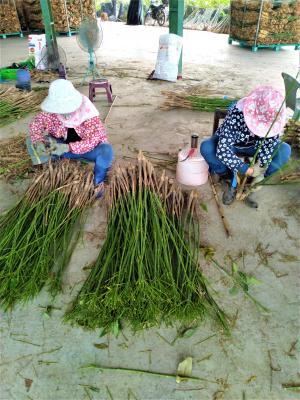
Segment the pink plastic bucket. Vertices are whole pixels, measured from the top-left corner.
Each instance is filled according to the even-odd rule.
[[[188,151],[186,150],[181,150],[178,155],[178,160],[176,172],[176,178],[179,183],[190,186],[198,186],[202,185],[206,183],[208,179],[208,165],[203,157],[199,152],[195,155],[186,159]],[[186,161],[180,161],[184,159]]]

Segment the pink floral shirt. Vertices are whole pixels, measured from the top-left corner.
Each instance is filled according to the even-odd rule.
[[[85,121],[80,125],[74,128],[77,134],[83,140],[76,142],[68,143],[70,152],[77,154],[84,154],[94,149],[99,143],[107,142],[107,138],[105,128],[98,115]],[[57,114],[53,114],[42,112],[37,114],[29,126],[29,131],[32,142],[43,141],[43,133],[46,132],[54,137],[67,139],[67,129],[59,119]]]

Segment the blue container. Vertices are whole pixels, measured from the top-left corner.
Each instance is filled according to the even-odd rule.
[[[28,70],[24,69],[19,69],[17,72],[17,79],[16,88],[26,91],[31,91],[31,78],[30,73]]]

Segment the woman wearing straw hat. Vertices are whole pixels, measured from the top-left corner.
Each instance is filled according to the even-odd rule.
[[[210,172],[219,176],[224,179],[232,179],[234,174],[245,175],[252,177],[259,175],[261,178],[269,176],[279,170],[289,159],[291,154],[291,150],[290,146],[280,140],[286,121],[286,110],[282,94],[270,86],[260,86],[254,90],[246,97],[238,101],[236,105],[230,109],[222,125],[218,128],[213,137],[202,142],[200,150],[203,156],[209,165]],[[231,186],[223,193],[223,203],[227,205],[231,204],[235,198],[236,190]],[[251,167],[249,163],[245,162],[241,156],[246,156],[253,157],[256,153],[259,166]]]
[[[59,79],[52,82],[50,86],[48,95],[41,105],[42,112],[36,115],[30,125],[30,137],[32,144],[43,143],[48,143],[52,149],[50,154],[56,158],[60,157],[72,159],[81,159],[95,162],[94,173],[94,181],[95,185],[102,184],[113,159],[113,150],[107,139],[105,128],[100,119],[98,111],[94,105],[87,97],[76,90],[69,80]],[[45,132],[50,136],[45,136]]]

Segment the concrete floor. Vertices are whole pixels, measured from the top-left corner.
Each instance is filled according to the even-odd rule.
[[[105,214],[100,202],[89,211],[82,241],[78,244],[65,277],[64,293],[53,300],[44,292],[28,305],[16,309],[11,313],[1,313],[0,330],[1,334],[0,351],[1,400],[84,400],[95,399],[184,400],[188,399],[237,400],[283,400],[299,398],[299,393],[284,389],[281,384],[300,381],[299,342],[292,348],[299,335],[299,259],[300,187],[267,187],[256,194],[260,206],[258,210],[252,210],[237,202],[225,210],[234,237],[226,239],[214,201],[210,187],[207,183],[199,189],[204,202],[208,205],[208,213],[203,213],[202,230],[203,244],[216,248],[216,258],[224,265],[229,257],[236,258],[239,268],[255,275],[262,283],[251,290],[251,294],[271,310],[267,315],[259,312],[251,302],[241,294],[229,296],[230,282],[203,259],[202,267],[218,292],[217,299],[235,321],[231,338],[224,337],[208,320],[203,322],[192,337],[179,339],[172,345],[167,344],[176,336],[178,324],[172,328],[161,327],[133,334],[125,327],[118,339],[111,336],[100,337],[100,331],[90,332],[63,324],[61,318],[74,297],[87,273],[83,267],[95,259],[105,235]],[[119,160],[125,156],[133,156],[132,147],[154,151],[176,151],[188,140],[191,133],[196,132],[203,137],[210,135],[212,124],[212,114],[186,110],[160,111],[159,106],[164,98],[160,92],[186,86],[210,84],[221,94],[244,95],[257,84],[270,83],[282,89],[281,71],[296,74],[299,54],[289,48],[277,53],[265,49],[254,54],[247,50],[226,44],[226,36],[194,31],[185,31],[185,80],[177,83],[149,82],[143,78],[154,68],[159,35],[167,29],[151,27],[129,27],[121,24],[105,23],[103,47],[97,52],[99,64],[109,78],[118,97],[107,124],[108,134]],[[193,357],[193,375],[205,380],[178,384],[171,378],[139,375],[122,372],[101,373],[95,369],[80,369],[88,364],[146,370],[162,373],[175,374],[178,363],[187,356]],[[70,78],[76,82],[84,70],[86,57],[76,46],[76,38],[59,38],[60,43],[66,50],[71,69]],[[1,65],[26,57],[26,39],[12,39],[1,41]],[[27,183],[10,184],[0,181],[0,210],[6,209],[20,197]],[[1,137],[12,137],[20,132],[26,132],[30,117],[1,129]],[[103,117],[108,112],[104,97],[99,96],[98,106]],[[55,306],[50,318],[45,317],[43,306]],[[108,343],[108,349],[97,349],[93,344]]]

